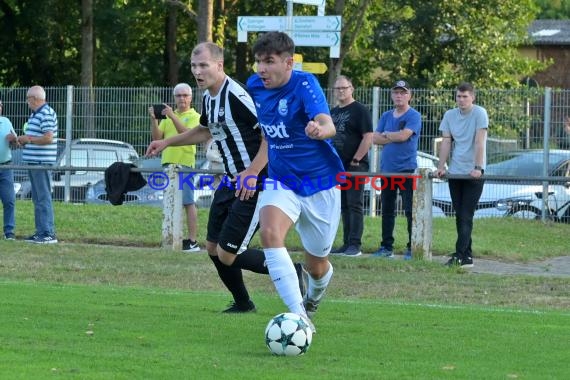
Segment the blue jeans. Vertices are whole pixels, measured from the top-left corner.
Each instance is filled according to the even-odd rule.
[[[386,177],[387,184],[383,179],[382,185],[386,187],[381,190],[381,202],[382,224],[382,239],[381,246],[389,250],[393,250],[393,245],[395,240],[393,235],[395,224],[398,190],[402,196],[403,208],[407,221],[408,241],[406,246],[409,250],[411,247],[412,216],[413,192],[413,179],[408,178],[404,181],[401,190],[399,185],[394,186],[392,177]]]
[[[478,179],[471,180],[467,179],[449,179],[448,182],[453,206],[456,216],[456,229],[457,233],[456,248],[455,254],[461,259],[472,257],[472,234],[474,214],[481,195],[483,190],[484,180]]]
[[[14,233],[15,223],[15,197],[13,177],[13,169],[0,169],[0,197],[3,207],[3,231],[5,235]]]
[[[55,236],[54,214],[53,210],[51,188],[51,171],[47,170],[30,170],[28,171],[30,179],[32,194],[32,199],[34,206],[35,227],[36,229],[35,234],[39,236]]]

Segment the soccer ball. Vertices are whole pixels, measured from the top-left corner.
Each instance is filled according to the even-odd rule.
[[[312,340],[312,330],[308,323],[299,315],[287,312],[279,314],[272,318],[269,322],[265,330],[265,342],[270,351],[275,355],[284,356],[295,356],[304,354],[308,349]]]

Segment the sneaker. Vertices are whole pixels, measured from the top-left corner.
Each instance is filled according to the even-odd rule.
[[[330,254],[333,255],[343,255],[346,250],[349,247],[345,244],[344,243],[341,247],[331,250]]]
[[[30,236],[25,238],[24,241],[27,242],[31,243],[35,243],[35,242],[37,238],[38,240],[39,236],[40,235],[34,234]]]
[[[302,320],[307,323],[307,324],[312,331],[313,334],[316,334],[316,329],[314,324],[308,316],[301,315]]]
[[[449,267],[452,267],[459,266],[463,268],[470,268],[474,267],[474,265],[472,257],[467,257],[463,259],[460,258],[454,254],[451,257],[446,263],[445,265]]]
[[[360,256],[362,254],[361,250],[358,246],[354,245],[350,245],[343,253],[343,256],[354,257]]]
[[[201,250],[197,242],[198,241],[193,241],[190,239],[183,239],[182,244],[182,251],[185,252],[197,252]]]
[[[55,235],[47,235],[43,236],[36,236],[36,238],[33,242],[33,243],[38,244],[53,244],[58,243],[58,241]]]
[[[14,233],[7,233],[4,235],[4,239],[7,240],[16,240],[15,237]]]
[[[222,311],[222,313],[241,313],[256,312],[256,308],[254,304],[251,300],[249,300],[247,306],[243,307],[244,306],[239,306],[235,301],[231,302],[228,308]]]
[[[304,274],[305,271],[302,264],[300,263],[294,263],[294,265],[297,275],[299,284],[299,288],[302,296],[304,298],[306,297],[307,281],[305,273]]]
[[[312,320],[313,319],[316,312],[320,303],[320,300],[316,301],[312,300],[307,297],[305,297],[303,301],[304,306],[307,313],[308,318]]]
[[[373,257],[392,258],[394,258],[394,254],[393,251],[381,246],[378,250],[371,255]]]
[[[410,249],[408,247],[404,253],[403,259],[406,261],[408,261],[412,260],[413,256],[412,258],[412,253]]]

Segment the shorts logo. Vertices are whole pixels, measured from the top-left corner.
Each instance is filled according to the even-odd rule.
[[[237,245],[231,243],[227,243],[227,246],[231,248],[235,248],[234,249],[238,247]]]
[[[286,99],[282,99],[279,101],[278,110],[279,114],[282,116],[286,116],[288,113],[287,101]]]

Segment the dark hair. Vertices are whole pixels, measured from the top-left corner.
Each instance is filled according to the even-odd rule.
[[[468,82],[464,82],[458,85],[460,86],[457,87],[457,91],[462,92],[467,92],[474,93],[475,91],[474,86],[470,83]]]
[[[275,54],[279,55],[286,53],[293,56],[295,50],[295,46],[293,41],[286,33],[282,32],[267,32],[260,36],[253,46],[252,51],[254,55],[268,55]]]

